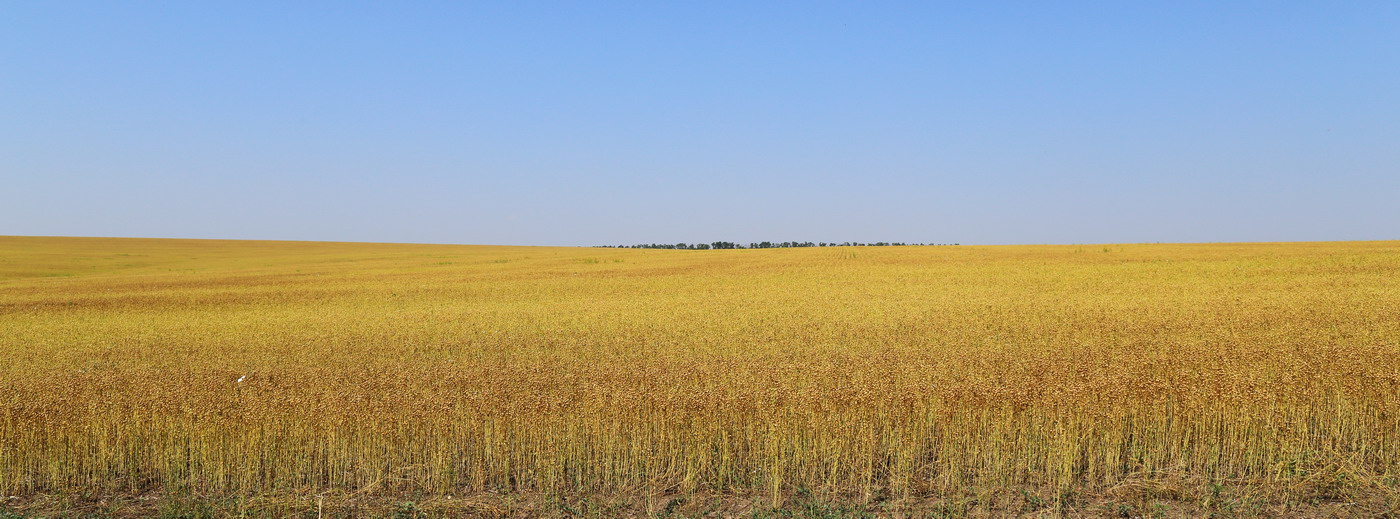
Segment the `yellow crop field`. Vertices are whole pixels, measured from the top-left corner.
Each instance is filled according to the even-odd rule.
[[[852,247],[709,251],[294,242],[4,237],[0,239],[0,490],[16,508],[56,507],[61,495],[239,497],[238,507],[256,507],[256,496],[284,496],[279,506],[315,510],[376,497],[417,504],[414,513],[649,515],[663,513],[756,516],[802,499],[856,504],[842,512],[880,514],[896,509],[966,515],[1036,512],[1148,515],[1163,511],[1280,514],[1335,502],[1344,513],[1382,513],[1400,508],[1400,242]],[[516,511],[504,496],[558,496],[528,500]],[[595,496],[635,499],[608,509]]]

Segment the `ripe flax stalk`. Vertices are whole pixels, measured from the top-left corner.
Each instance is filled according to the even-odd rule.
[[[454,493],[487,491],[581,493],[755,492],[779,497],[799,489],[851,496],[924,496],[965,488],[1105,489],[1129,480],[1170,475],[1281,486],[1357,484],[1400,476],[1400,328],[1400,245],[1395,242],[1215,245],[1128,245],[1092,255],[1073,247],[913,247],[864,249],[854,257],[840,249],[677,251],[207,241],[3,238],[0,254],[0,364],[0,491],[17,494],[75,490],[196,492],[205,495],[310,491]]]

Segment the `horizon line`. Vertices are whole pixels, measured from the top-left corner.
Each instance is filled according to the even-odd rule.
[[[273,239],[160,237],[142,236],[87,236],[65,235],[0,235],[0,239],[15,238],[41,238],[191,241],[252,242],[349,244],[380,245],[415,245],[438,246],[572,248],[596,248],[631,249],[632,245],[621,247],[614,245],[540,245],[434,242],[402,242],[380,241],[329,240]],[[1243,244],[1306,244],[1398,242],[1400,238],[1384,239],[1344,240],[1254,241],[1122,242],[1054,242],[986,244],[970,243],[932,244],[906,244],[899,247],[947,247],[952,246],[967,247],[1072,246],[1114,245],[1220,245]],[[825,248],[849,246],[871,247],[867,241],[865,245],[829,245]],[[710,250],[761,250],[752,248],[737,249],[705,249]],[[646,250],[700,250],[696,249],[648,249]],[[693,244],[711,244],[716,242],[694,242]],[[792,248],[824,248],[820,247],[787,247]],[[691,242],[675,242],[674,244],[684,243],[691,244]],[[655,244],[672,244],[657,242]]]

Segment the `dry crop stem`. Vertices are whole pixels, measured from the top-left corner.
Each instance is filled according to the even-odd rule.
[[[861,248],[691,251],[377,244],[2,237],[0,249],[0,491],[15,495],[72,490],[221,494],[308,491],[663,493],[744,491],[779,496],[798,488],[837,494],[915,496],[978,486],[1102,489],[1157,473],[1275,485],[1354,485],[1400,477],[1400,242],[1114,245],[1105,253],[1074,246]]]

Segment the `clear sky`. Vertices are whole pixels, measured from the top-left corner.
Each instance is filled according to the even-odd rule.
[[[0,14],[0,234],[278,239],[558,245],[775,240],[957,242],[966,244],[1400,239],[1400,2],[838,2],[474,2],[92,2],[3,0]]]

